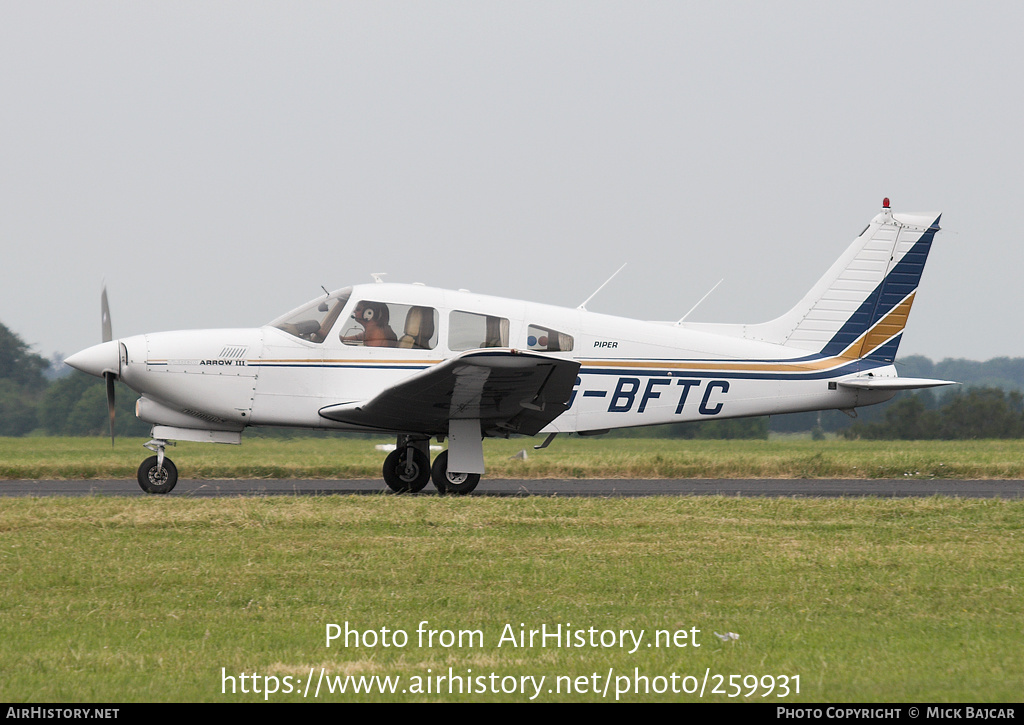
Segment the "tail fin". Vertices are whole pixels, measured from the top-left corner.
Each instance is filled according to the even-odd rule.
[[[937,214],[893,214],[886,198],[884,207],[846,251],[795,307],[777,319],[757,325],[744,325],[743,336],[830,355],[853,359],[865,358],[888,363],[893,362],[941,216]]]

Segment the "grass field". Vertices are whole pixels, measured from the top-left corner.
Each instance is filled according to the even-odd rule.
[[[240,674],[276,677],[275,701],[299,701],[308,675],[401,677],[395,694],[320,693],[320,701],[390,700],[527,701],[536,690],[461,694],[404,692],[436,674],[487,677],[507,686],[524,676],[545,677],[538,701],[607,701],[639,674],[652,687],[693,687],[709,673],[704,700],[729,700],[729,675],[789,677],[790,694],[732,698],[760,702],[1014,702],[1024,693],[1023,501],[938,499],[857,500],[680,498],[594,500],[405,497],[383,495],[205,500],[160,498],[0,499],[0,691],[7,702],[257,701],[266,695],[242,694]],[[586,630],[643,630],[641,647],[529,647],[497,646],[506,624],[516,631],[561,625]],[[325,645],[326,625],[347,623],[359,631],[401,630],[410,636],[406,647]],[[418,645],[416,630],[424,619],[428,630],[479,630],[483,641],[448,647]],[[657,630],[687,632],[688,647],[646,647]],[[698,694],[623,693],[621,700],[698,700]],[[712,632],[738,632],[739,640],[722,643]]]
[[[0,498],[0,699],[11,702],[75,702],[303,700],[337,701],[603,701],[633,701],[882,702],[1017,702],[1024,691],[1024,546],[1024,501],[911,499],[772,499],[705,497],[616,499],[379,496],[213,498]],[[1020,477],[1020,442],[935,443],[598,440],[560,440],[543,452],[524,440],[488,441],[487,464],[491,476],[921,476]],[[171,451],[185,477],[378,477],[382,455],[369,440],[253,440],[239,446],[183,445]],[[0,477],[131,477],[146,451],[131,441],[42,439],[0,439]],[[578,646],[514,646],[504,635],[560,626],[583,632]],[[325,645],[328,624],[346,625],[377,640]],[[389,678],[395,692],[355,693],[348,677]],[[445,647],[442,632],[479,634]],[[622,629],[644,639],[607,646]],[[425,620],[436,641],[421,644],[416,631]],[[722,643],[713,632],[737,632],[740,639]],[[649,648],[660,631],[677,638]],[[449,694],[448,672],[463,679]],[[528,461],[508,460],[526,446]]]
[[[484,441],[488,477],[547,478],[636,477],[641,478],[759,478],[782,477],[813,478],[1024,478],[1024,440],[934,441],[688,440],[559,437],[548,449],[534,451],[535,438]],[[181,443],[166,452],[177,464],[181,478],[380,478],[384,453],[374,449],[375,443],[394,443],[393,439],[298,438],[293,440],[246,438],[241,446]],[[133,478],[140,462],[151,454],[142,447],[143,439],[119,439],[114,448],[103,438],[0,438],[0,478]],[[528,460],[512,460],[513,454],[525,448]]]

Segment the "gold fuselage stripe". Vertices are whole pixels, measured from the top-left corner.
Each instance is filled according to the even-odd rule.
[[[889,340],[905,328],[916,292],[912,293],[837,356],[791,363],[776,361],[751,362],[697,361],[677,362],[648,360],[644,361],[600,360],[581,361],[581,366],[591,368],[653,369],[709,371],[804,372],[826,370],[861,358]],[[323,364],[340,365],[433,365],[444,361],[439,359],[419,359],[407,360],[385,359],[265,359],[245,361],[251,365],[268,364],[289,364],[300,365]],[[168,360],[152,360],[147,363],[166,363]]]

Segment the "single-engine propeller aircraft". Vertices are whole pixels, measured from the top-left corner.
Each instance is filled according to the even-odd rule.
[[[156,453],[141,464],[137,480],[147,493],[167,493],[175,486],[178,471],[164,451],[171,440],[239,444],[246,426],[287,426],[322,430],[387,432],[397,436],[397,447],[384,461],[383,478],[391,490],[417,492],[431,480],[441,493],[466,494],[475,488],[484,470],[483,437],[548,434],[541,449],[558,433],[598,434],[615,428],[830,409],[847,410],[888,400],[899,390],[946,385],[951,381],[898,378],[893,362],[939,221],[939,214],[894,214],[886,198],[882,209],[804,298],[780,318],[756,325],[640,321],[572,309],[415,285],[371,283],[333,291],[259,328],[164,332],[112,339],[105,293],[103,298],[104,342],[67,358],[68,365],[106,379],[112,434],[115,378],[140,394],[135,415],[154,426],[146,447]],[[434,437],[449,444],[430,465],[429,440]]]

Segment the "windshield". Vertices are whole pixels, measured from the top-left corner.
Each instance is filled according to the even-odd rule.
[[[315,300],[269,323],[272,326],[294,336],[311,342],[320,343],[326,338],[352,293],[351,288],[346,288]]]

